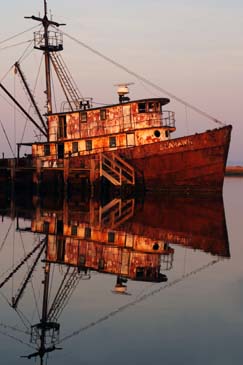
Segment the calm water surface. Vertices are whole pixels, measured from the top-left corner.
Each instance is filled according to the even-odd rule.
[[[242,262],[243,196],[243,178],[226,178],[224,188],[224,202],[187,199],[164,200],[152,197],[137,201],[132,200],[122,201],[118,199],[101,206],[96,202],[80,202],[77,198],[69,202],[28,202],[28,198],[21,202],[11,202],[1,197],[0,250],[0,333],[1,363],[6,364],[114,364],[147,364],[153,362],[163,364],[242,364],[243,356],[242,338],[243,328],[243,266]]]

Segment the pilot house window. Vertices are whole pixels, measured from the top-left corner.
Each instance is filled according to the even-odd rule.
[[[71,228],[71,235],[77,236],[77,228],[79,228],[75,225],[72,225]]]
[[[141,113],[145,113],[146,111],[146,103],[142,102],[144,103],[138,103],[138,112]]]
[[[115,233],[111,231],[109,232],[108,233],[108,242],[113,243],[115,242]]]
[[[84,236],[85,239],[90,239],[91,237],[91,228],[89,227],[85,227]]]
[[[58,124],[58,137],[61,138],[66,138],[67,135],[66,130],[66,115],[59,115]]]
[[[109,146],[110,148],[115,147],[116,147],[116,137],[109,137]]]
[[[151,112],[158,112],[159,110],[159,104],[155,102],[149,102],[148,105],[148,111]]]
[[[105,120],[106,118],[106,109],[101,109],[100,112],[100,120]]]
[[[80,119],[81,123],[83,123],[87,122],[87,112],[81,112],[80,115]]]
[[[91,151],[92,149],[92,140],[87,140],[85,141],[86,145],[86,151]]]
[[[72,145],[72,152],[74,153],[78,152],[78,142],[73,142]]]
[[[44,155],[46,156],[50,156],[50,145],[48,144],[46,145],[44,145]]]

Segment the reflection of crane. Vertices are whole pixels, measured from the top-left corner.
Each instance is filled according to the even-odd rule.
[[[46,245],[46,238],[45,238],[39,242],[21,261],[0,284],[0,289],[7,283],[14,274],[18,272],[18,271],[29,258],[42,246],[41,253],[43,252],[43,247],[45,247],[44,242]],[[25,280],[23,286],[23,290],[21,289],[20,291],[22,295],[24,289],[25,288],[31,275],[27,275],[28,279],[28,280]],[[32,268],[31,273],[32,274],[33,271],[36,264],[36,259]],[[19,295],[17,295],[17,299],[19,300]],[[38,256],[39,257],[40,257],[39,253]],[[15,302],[15,299],[14,300]]]
[[[75,266],[71,271],[71,267],[68,267],[63,279],[60,285],[51,307],[49,310],[48,315],[49,320],[55,319],[56,320],[58,319],[63,310],[67,304],[73,292],[77,286],[79,281],[81,278],[85,278],[89,279],[90,275],[84,274],[86,273],[80,272]]]

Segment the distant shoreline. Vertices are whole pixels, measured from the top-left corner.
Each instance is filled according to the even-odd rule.
[[[226,166],[226,168],[225,175],[228,176],[243,176],[243,166]]]

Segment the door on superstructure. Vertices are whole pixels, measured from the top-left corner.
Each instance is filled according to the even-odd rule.
[[[122,251],[121,264],[121,275],[128,275],[129,271],[129,262],[130,256],[128,251],[124,250]]]
[[[127,133],[126,136],[126,141],[127,147],[130,147],[135,146],[135,137],[134,133]]]
[[[58,146],[58,152],[57,150],[58,154],[58,159],[63,159],[64,157],[64,143],[59,143]]]
[[[125,130],[130,129],[132,127],[131,116],[131,106],[129,105],[123,105],[123,125]]]

